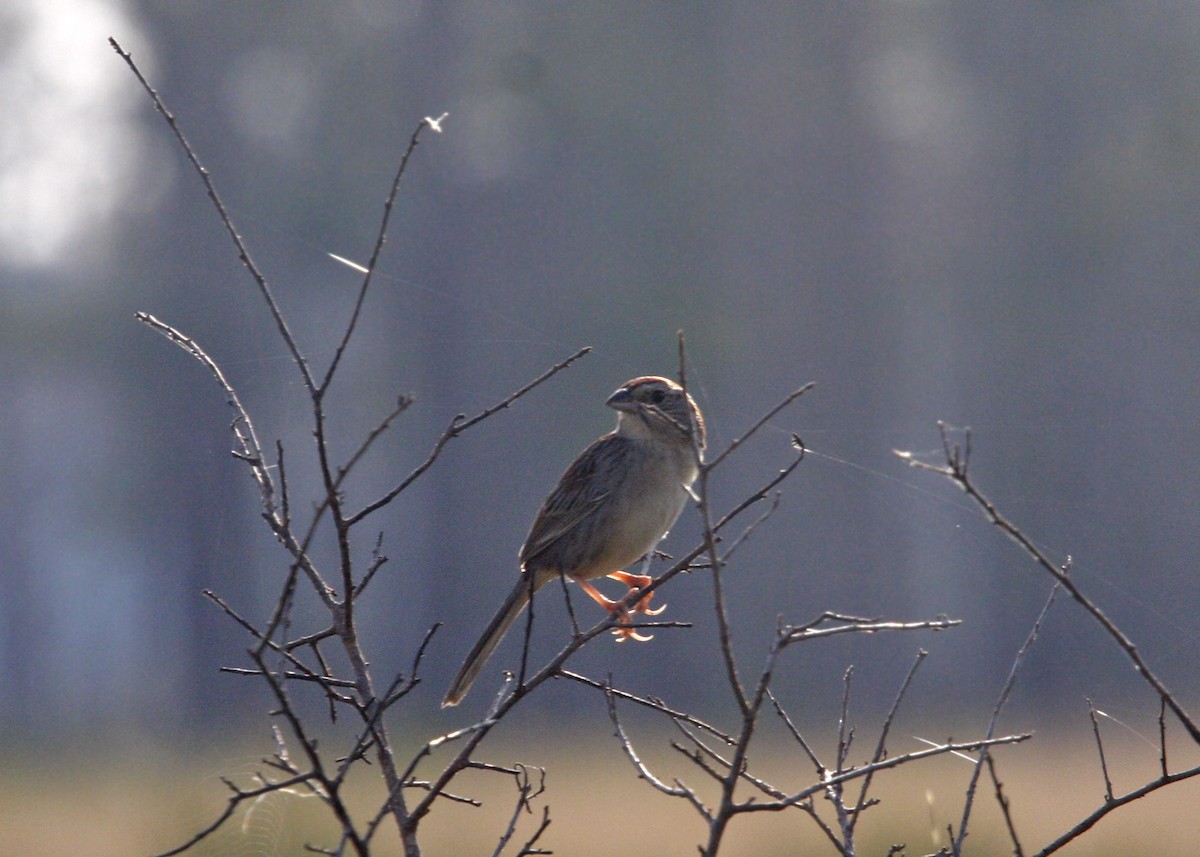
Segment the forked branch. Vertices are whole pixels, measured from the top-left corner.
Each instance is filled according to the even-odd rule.
[[[1144,659],[1133,642],[1079,587],[1069,573],[1069,565],[1058,566],[1014,524],[1010,522],[976,486],[969,473],[969,463],[971,451],[971,436],[969,428],[965,431],[963,444],[954,443],[950,438],[947,424],[939,422],[945,465],[932,465],[916,459],[912,453],[896,450],[896,455],[918,469],[927,470],[947,477],[980,507],[990,521],[1004,532],[1084,608],[1093,618],[1116,642],[1132,663],[1135,669],[1177,717],[1195,743],[1200,744],[1200,727]]]

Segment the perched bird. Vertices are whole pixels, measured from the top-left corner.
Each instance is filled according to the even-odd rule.
[[[443,701],[443,708],[459,703],[502,638],[536,591],[563,574],[611,613],[626,610],[621,603],[604,597],[589,581],[607,575],[628,585],[630,591],[647,587],[652,578],[621,571],[650,552],[679,517],[699,470],[692,437],[702,450],[705,439],[704,421],[697,406],[680,385],[664,377],[645,376],[630,380],[610,396],[605,403],[618,412],[616,428],[587,447],[568,468],[542,506],[519,553],[521,575],[460,668]],[[650,610],[648,595],[628,609],[654,616],[663,609]],[[649,640],[631,628],[618,628],[618,639]]]

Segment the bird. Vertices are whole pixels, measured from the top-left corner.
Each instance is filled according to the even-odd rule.
[[[627,573],[623,569],[650,553],[675,523],[692,493],[691,487],[699,473],[705,441],[705,424],[698,406],[682,386],[663,376],[641,376],[629,380],[609,396],[605,404],[617,411],[616,427],[583,450],[565,472],[543,503],[519,552],[520,576],[462,664],[442,701],[442,708],[459,704],[502,638],[539,589],[562,575],[573,581],[609,613],[623,613],[623,625],[629,625],[629,612],[656,615],[666,606],[650,609],[651,593],[628,606],[624,603],[630,592],[647,587],[651,577]],[[608,576],[630,587],[625,596],[614,601],[601,594],[589,581]],[[650,639],[627,626],[613,629],[618,641]]]

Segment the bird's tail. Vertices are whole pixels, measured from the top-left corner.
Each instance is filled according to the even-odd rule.
[[[524,572],[462,664],[442,702],[442,708],[457,705],[466,694],[479,673],[514,621],[529,603],[532,592],[539,588],[542,582],[531,572]]]

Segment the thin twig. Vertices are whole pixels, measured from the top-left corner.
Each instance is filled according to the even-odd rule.
[[[808,382],[800,388],[787,395],[761,417],[739,437],[734,439],[723,452],[706,465],[709,470],[713,470],[767,423],[797,399],[816,386],[816,382]]]
[[[264,785],[248,790],[242,790],[225,778],[220,778],[233,793],[228,800],[222,812],[209,824],[195,833],[185,842],[169,850],[157,853],[154,857],[173,857],[189,850],[212,835],[230,819],[244,802],[257,799],[267,794],[286,790],[294,786],[307,783],[313,776],[311,772],[305,772],[280,781],[264,781]]]
[[[795,724],[774,695],[768,689],[768,697],[785,727],[800,746],[813,764],[818,776],[824,777],[826,773],[826,768],[807,741],[799,731]]]
[[[569,618],[572,631],[572,635],[576,637],[580,635],[580,626],[577,619],[571,594],[570,588],[567,584],[567,576],[563,573],[559,573],[558,579],[563,595],[565,607]]]
[[[1086,701],[1089,709],[1089,713],[1099,757],[1102,773],[1105,785],[1105,800],[1110,804],[1113,800],[1113,788],[1107,766],[1106,757],[1097,717],[1097,710],[1089,697]]]
[[[577,351],[501,401],[469,419],[460,414],[453,419],[435,443],[427,458],[396,486],[378,499],[370,503],[358,512],[346,517],[347,526],[353,526],[367,516],[390,503],[429,468],[439,457],[446,444],[473,426],[497,412],[508,407],[527,393],[590,352],[591,347],[587,346]]]
[[[331,383],[354,332],[377,264],[385,243],[391,214],[410,158],[419,143],[421,133],[427,127],[441,133],[440,123],[448,114],[444,114],[436,120],[427,118],[418,123],[402,156],[384,205],[384,209],[375,243],[360,286],[351,317],[323,378],[315,392],[321,398]]]
[[[1196,767],[1159,778],[1123,795],[1110,799],[1081,821],[1035,854],[1033,857],[1046,857],[1074,840],[1087,831],[1108,814],[1157,790],[1200,775],[1200,767]]]
[[[228,403],[236,415],[231,427],[239,443],[239,449],[233,451],[236,457],[248,463],[259,486],[262,505],[267,514],[275,517],[275,488],[251,419],[235,390],[217,364],[195,340],[168,324],[145,312],[136,312],[134,318],[161,334],[188,353],[206,368],[221,387]]]
[[[303,751],[311,770],[310,781],[314,781],[320,785],[325,802],[337,820],[343,835],[360,857],[367,857],[368,847],[358,832],[349,810],[340,794],[340,782],[332,779],[325,773],[323,760],[319,752],[316,739],[310,735],[302,719],[292,703],[285,686],[268,670],[262,653],[251,649],[250,654],[277,702],[277,713],[283,717],[296,741]]]
[[[369,450],[375,441],[389,429],[394,420],[404,413],[412,405],[415,400],[412,396],[402,395],[398,397],[397,404],[380,422],[371,429],[355,451],[342,466],[337,469],[338,484],[340,484]]]
[[[1032,737],[1028,732],[1004,737],[964,742],[949,742],[893,757],[837,773],[828,774],[823,782],[803,789],[778,802],[749,804],[744,805],[744,811],[780,811],[823,791],[830,786],[866,776],[874,772],[893,768],[947,753],[965,753],[980,750],[987,747],[1020,743]]]
[[[683,722],[705,731],[727,744],[732,744],[736,741],[726,733],[688,713],[669,708],[662,700],[651,697],[642,697],[632,693],[616,689],[609,684],[605,684],[577,673],[565,669],[558,672],[560,676],[577,682],[620,698],[646,707],[664,714],[678,722]]]
[[[684,724],[677,721],[673,723],[676,728],[695,749],[690,750],[675,741],[671,741],[672,748],[684,755],[691,761],[696,764],[716,782],[721,783],[732,766],[732,761],[704,742],[701,737],[688,730]],[[757,779],[743,769],[739,775],[748,782],[757,785]],[[719,771],[711,765],[710,761],[719,766]]]
[[[895,697],[889,710],[884,719],[875,750],[871,758],[871,762],[878,762],[887,756],[887,739],[896,716],[918,669],[928,654],[925,650],[919,650]],[[864,780],[855,806],[850,814],[849,829],[851,837],[867,803],[868,796],[874,775],[868,775]]]
[[[849,750],[854,738],[854,730],[848,726],[848,715],[853,673],[853,666],[849,666],[843,674],[843,692],[837,727],[838,734],[836,746],[834,776],[845,772]],[[849,845],[853,840],[853,829],[851,814],[845,804],[843,783],[835,778],[827,784],[826,797],[834,807],[844,844]]]
[[[542,811],[542,817],[539,826],[533,831],[520,850],[516,853],[515,857],[526,857],[526,855],[549,855],[554,852],[536,847],[537,842],[545,832],[551,823],[550,811],[549,806],[543,806]]]
[[[755,530],[769,519],[778,509],[781,503],[782,496],[781,492],[776,492],[767,508],[754,520],[749,523],[738,536],[731,541],[725,549],[721,556],[721,564],[726,566],[736,550],[749,539]]]
[[[1003,787],[996,770],[993,754],[987,753],[983,756],[987,763],[989,774],[992,781],[996,798],[1001,810],[1013,847],[1014,857],[1024,857],[1024,852],[1019,839],[1011,812],[1010,802],[1003,792]]]
[[[274,652],[284,657],[302,674],[308,676],[309,680],[322,685],[332,695],[332,688],[337,682],[326,681],[326,677],[314,671],[294,654],[292,649],[267,638],[247,620],[239,614],[226,602],[210,590],[203,590],[202,594],[209,599],[252,636],[256,640],[263,643]],[[340,702],[350,702],[350,698],[339,694],[334,694]],[[256,647],[257,651],[262,652],[262,647]],[[254,670],[252,674],[258,674],[259,670]],[[227,671],[233,670],[226,667]]]
[[[708,478],[709,468],[704,462],[700,433],[694,430],[689,433],[693,455],[698,471],[698,476],[692,489],[702,526],[702,533],[709,562],[712,579],[714,612],[717,620],[719,646],[728,684],[735,701],[744,718],[750,712],[750,703],[738,673],[738,668],[732,645],[732,633],[725,601],[721,561],[718,551],[708,498]],[[686,372],[687,360],[684,334],[682,330],[677,333],[680,384],[685,394],[689,396]],[[708,853],[716,853],[711,840]],[[727,453],[741,440],[732,442]]]
[[[1053,604],[1060,587],[1057,582],[1051,589],[1046,601],[1038,615],[1028,636],[1015,656],[1010,672],[993,708],[986,735],[989,739],[995,734],[1001,712],[1006,704],[1021,668],[1038,637],[1041,627]],[[965,794],[964,804],[957,836],[953,839],[951,848],[954,855],[961,855],[966,836],[975,793],[984,762],[989,759],[989,755],[985,749],[976,761]]]
[[[520,661],[516,681],[518,686],[523,685],[527,671],[529,655],[536,612],[534,581],[533,573],[526,573],[523,579],[527,586],[528,600],[525,615]],[[560,580],[564,580],[564,575],[560,574]]]
[[[175,117],[168,109],[156,90],[152,88],[129,52],[125,51],[115,38],[109,38],[109,43],[120,57],[124,60],[150,97],[156,109],[165,119],[186,157],[199,176],[223,226],[236,247],[238,257],[251,275],[266,303],[280,335],[287,347],[303,378],[307,389],[311,391],[315,389],[310,369],[287,325],[265,277],[252,260],[244,242],[219,195],[207,169],[203,165],[183,133]]]
[[[545,779],[546,773],[543,768],[534,768],[539,774],[537,786],[533,784],[530,774],[530,768],[519,764],[513,774],[518,793],[508,825],[500,837],[492,857],[500,857],[515,833],[522,813],[531,813],[532,801],[545,791]],[[533,849],[534,844],[549,824],[548,808],[544,807],[542,823],[517,853],[519,857],[526,854],[544,854],[548,852]]]
[[[848,619],[847,623],[820,628],[808,626],[796,627],[785,627],[783,634],[783,644],[788,645],[848,633],[874,633],[886,631],[911,631],[924,630],[941,631],[956,627],[961,624],[963,620],[941,617],[931,620],[922,620],[909,622],[891,621],[881,621],[851,617],[835,617],[841,619]],[[833,618],[832,614],[826,614],[825,618]]]
[[[666,783],[653,774],[640,758],[620,723],[614,695],[609,692],[606,697],[609,716],[615,730],[615,735],[618,739],[627,757],[638,773],[639,778],[643,779],[663,794],[684,799],[694,807],[701,816],[710,821],[712,820],[712,814],[704,805],[694,790],[676,779],[673,786]]]
[[[943,475],[955,483],[983,510],[988,519],[1017,543],[1023,551],[1068,591],[1071,595],[1115,641],[1133,664],[1135,669],[1174,713],[1194,741],[1200,745],[1200,728],[1162,681],[1149,667],[1132,641],[1108,617],[1100,608],[1085,595],[1068,573],[1058,566],[1016,526],[1005,518],[988,498],[981,493],[969,476],[969,466],[971,434],[967,429],[963,445],[953,444],[949,440],[947,424],[939,422],[946,462],[946,466],[935,466],[916,460],[911,453],[896,451],[897,455],[914,467]]]
[[[1167,755],[1166,716],[1166,707],[1165,700],[1160,699],[1160,709],[1158,717],[1158,725],[1160,745],[1160,765],[1161,775],[1166,778],[1169,774]]]
[[[337,687],[353,689],[357,686],[354,681],[316,674],[312,672],[290,671],[281,671],[276,670],[271,673],[279,680],[312,682],[328,688]],[[234,675],[247,676],[264,676],[263,670],[256,669],[224,666],[219,668],[220,672]]]

